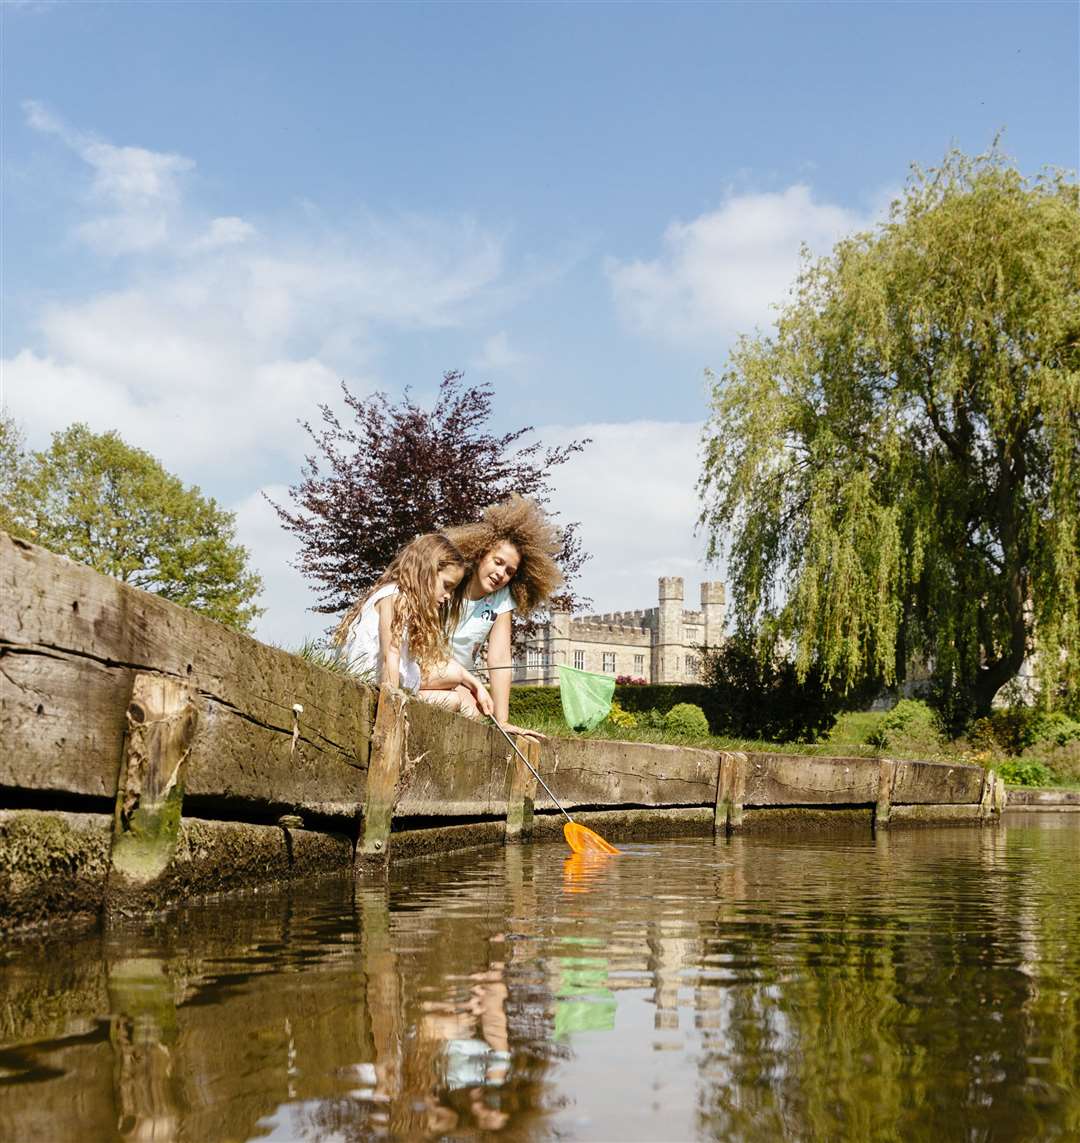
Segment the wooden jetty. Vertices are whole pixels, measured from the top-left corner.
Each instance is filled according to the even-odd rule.
[[[493,727],[370,688],[42,549],[0,532],[0,934],[52,921],[156,909],[183,897],[332,872],[368,877],[398,857],[480,844],[510,844],[559,830],[562,820]],[[999,820],[1004,803],[1004,784],[978,766],[917,761],[743,753],[613,741],[569,739],[518,743],[571,813],[616,839],[688,831],[895,826]]]

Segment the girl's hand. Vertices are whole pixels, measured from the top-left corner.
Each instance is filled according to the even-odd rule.
[[[502,727],[508,734],[517,735],[538,741],[545,740],[547,736],[535,730],[520,727],[507,723],[503,723]]]
[[[478,707],[481,713],[486,716],[491,716],[494,710],[494,704],[490,694],[482,682],[471,674],[467,674],[465,682],[474,695]]]

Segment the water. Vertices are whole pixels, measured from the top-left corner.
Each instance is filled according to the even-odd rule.
[[[633,1140],[1080,1140],[1080,815],[1038,814],[1015,818],[997,829],[938,829],[812,840],[744,838],[663,842],[614,859],[582,862],[556,843],[477,852],[399,866],[384,884],[333,880],[195,906],[107,933],[8,949],[0,968],[0,1140],[336,1140],[459,1138]]]

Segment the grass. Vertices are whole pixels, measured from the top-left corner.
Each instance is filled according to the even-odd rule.
[[[721,736],[674,736],[662,729],[619,727],[608,721],[593,731],[576,733],[568,729],[562,719],[521,716],[514,721],[552,737],[633,741],[733,751],[777,753],[796,756],[890,757],[898,759],[972,763],[994,768],[1006,760],[1004,755],[973,749],[963,738],[953,741],[941,737],[924,723],[885,732],[888,744],[880,746],[868,741],[881,733],[889,711],[857,711],[842,714],[828,736],[815,743],[774,742]],[[1038,743],[1021,756],[1024,761],[1042,762],[1052,771],[1054,788],[1080,789],[1080,757]]]

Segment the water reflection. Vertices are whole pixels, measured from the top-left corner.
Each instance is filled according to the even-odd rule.
[[[1041,815],[997,829],[938,830],[812,842],[742,838],[664,843],[610,861],[543,844],[414,863],[371,885],[339,880],[187,908],[163,920],[114,929],[102,936],[10,949],[0,961],[0,1138],[58,1140],[415,1139],[488,1135],[609,1139],[1080,1139],[1080,890],[1075,879],[1080,820]]]

